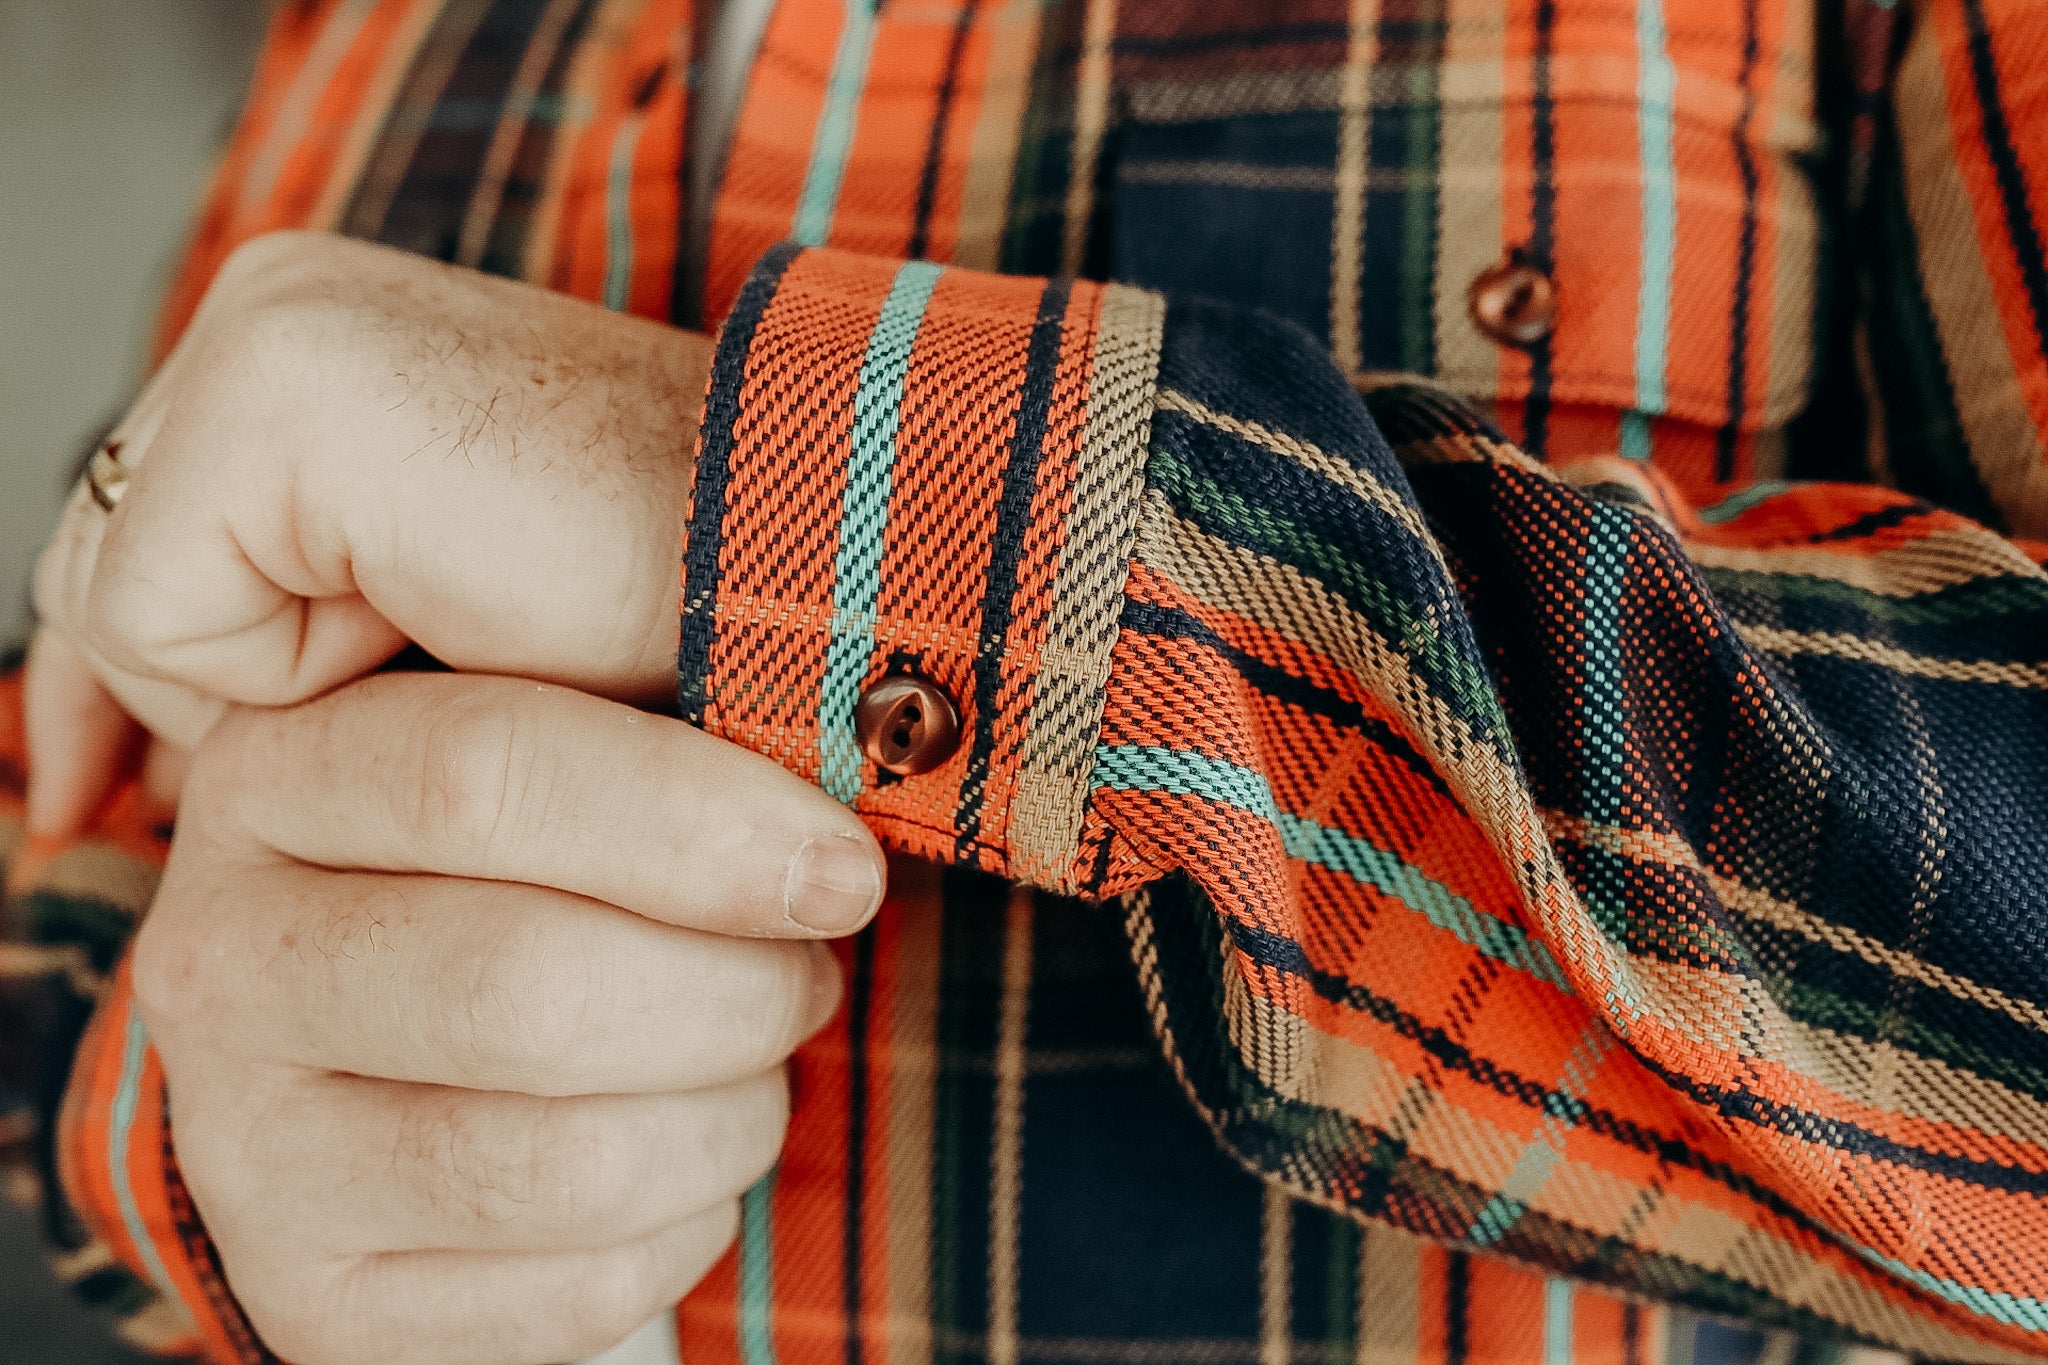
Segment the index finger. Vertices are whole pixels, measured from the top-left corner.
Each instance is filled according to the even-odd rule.
[[[881,898],[884,865],[873,837],[846,808],[771,761],[674,720],[551,685],[475,675],[388,674],[366,679],[294,709],[232,711],[196,755],[184,805],[218,837],[252,843],[300,861],[335,868],[448,875],[546,886],[599,900],[663,922],[737,935],[809,938],[849,933],[870,919]]]

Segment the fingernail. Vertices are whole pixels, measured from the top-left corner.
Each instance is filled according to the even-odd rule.
[[[871,846],[851,836],[835,835],[813,838],[802,847],[791,864],[785,883],[785,913],[796,924],[817,933],[843,934],[862,926],[876,911],[882,892],[881,874]]]

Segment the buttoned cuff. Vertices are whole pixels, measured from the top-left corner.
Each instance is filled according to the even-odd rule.
[[[771,756],[855,808],[893,849],[1063,891],[1094,890],[1108,837],[1087,818],[1089,785],[1139,511],[1165,307],[1155,295],[1122,286],[1009,277],[785,245],[759,263],[723,328],[704,417],[683,562],[679,672],[683,714],[709,731]],[[943,693],[959,716],[958,744],[928,771],[899,777],[866,750],[857,717],[863,695],[890,677],[919,677]]]

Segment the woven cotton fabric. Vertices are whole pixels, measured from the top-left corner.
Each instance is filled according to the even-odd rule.
[[[2026,0],[1736,0],[964,0],[936,5],[779,0],[752,69],[706,241],[689,240],[685,125],[708,14],[680,0],[301,0],[280,6],[256,82],[162,316],[168,346],[235,245],[277,227],[344,231],[685,326],[722,329],[680,572],[679,693],[686,714],[849,800],[898,856],[877,926],[842,948],[849,1006],[794,1062],[796,1113],[779,1171],[746,1200],[741,1242],[676,1315],[684,1361],[873,1362],[1829,1362],[1862,1341],[1970,1361],[2048,1357],[2048,903],[2048,548],[2048,276],[2036,207],[2048,149],[2037,63],[2048,20]],[[61,1273],[152,1350],[266,1361],[182,1181],[163,1079],[118,967],[165,848],[130,791],[75,845],[23,842],[17,682],[0,684],[0,844],[10,887],[0,957],[0,1127],[14,1192],[39,1203]],[[851,705],[868,682],[907,671],[942,684],[967,723],[960,754],[915,780],[877,774],[853,742]],[[1510,264],[1552,283],[1555,325],[1523,346],[1493,341],[1472,320],[1473,283]]]

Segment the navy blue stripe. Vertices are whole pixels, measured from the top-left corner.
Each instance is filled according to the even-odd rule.
[[[936,96],[936,104],[919,181],[913,228],[905,253],[909,259],[924,259],[929,249],[929,224],[934,205],[945,140],[956,95],[958,76],[966,42],[979,8],[979,0],[965,0],[957,14]]]
[[[487,149],[519,71],[520,59],[544,8],[545,0],[494,0],[470,36],[431,111],[396,102],[388,118],[393,122],[426,117],[426,129],[417,142],[400,184],[381,220],[374,224],[350,222],[347,231],[406,251],[446,261],[455,258],[465,217],[476,192]],[[450,6],[436,24],[461,24],[464,6]],[[421,51],[433,51],[432,39]]]
[[[1538,0],[1535,12],[1532,65],[1532,231],[1526,250],[1529,265],[1554,279],[1555,183],[1555,110],[1551,87],[1551,66],[1556,16],[1556,0]],[[1545,458],[1551,389],[1553,380],[1550,338],[1544,337],[1531,346],[1531,387],[1525,404],[1523,447],[1538,460]]]
[[[869,1113],[869,1069],[868,1036],[876,952],[876,930],[870,926],[857,935],[852,945],[853,960],[847,978],[848,1037],[849,1041],[847,1113],[852,1117],[847,1127],[845,1216],[842,1220],[842,1302],[845,1327],[843,1345],[845,1365],[863,1365],[863,1312],[861,1268],[864,1260],[865,1152]]]
[[[1743,212],[1738,244],[1737,272],[1731,327],[1726,418],[1717,434],[1716,476],[1722,483],[1733,479],[1737,439],[1745,413],[1748,360],[1747,339],[1750,323],[1756,249],[1759,175],[1749,137],[1757,99],[1752,86],[1759,48],[1757,0],[1743,0],[1743,48],[1738,82],[1743,93],[1733,144],[1743,191]]]
[[[1937,510],[1922,502],[1914,501],[1893,504],[1858,517],[1841,526],[1804,537],[1807,543],[1822,543],[1863,539],[1875,532],[1900,526],[1917,517],[1931,515]]]
[[[683,560],[683,593],[678,664],[678,695],[681,714],[693,724],[702,725],[709,700],[709,660],[715,626],[715,601],[740,391],[757,324],[780,285],[785,270],[803,248],[784,242],[767,251],[743,287],[721,333],[701,425],[700,447],[694,474],[688,538]]]
[[[1406,737],[1383,720],[1366,714],[1361,706],[1338,693],[1289,672],[1227,642],[1215,630],[1183,610],[1127,600],[1122,617],[1124,626],[1148,635],[1192,641],[1218,654],[1255,689],[1278,701],[1358,732],[1448,800],[1457,800],[1437,771]]]
[[[1055,278],[1043,290],[1029,346],[1014,439],[1005,464],[983,600],[972,718],[973,737],[959,798],[957,849],[962,860],[972,861],[980,839],[984,803],[995,738],[997,709],[1010,628],[1017,607],[1018,569],[1027,535],[1031,504],[1037,485],[1071,281]]]
[[[1447,1365],[1466,1365],[1469,1349],[1470,1270],[1468,1252],[1453,1250],[1446,1259],[1445,1353]]]
[[[1989,31],[1980,0],[1963,0],[1973,81],[1980,112],[1985,144],[1997,177],[2009,237],[2027,292],[2034,328],[2034,348],[2040,352],[2048,335],[2048,266],[2029,205],[2028,190],[2003,107]]]

